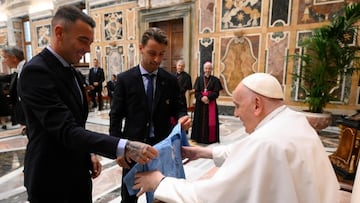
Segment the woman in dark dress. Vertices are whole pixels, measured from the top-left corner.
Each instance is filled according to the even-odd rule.
[[[198,77],[195,82],[194,86],[196,102],[195,105],[194,118],[193,122],[191,135],[191,139],[199,143],[209,144],[217,142],[220,142],[219,135],[219,126],[218,109],[216,101],[219,95],[219,93],[223,88],[219,79],[211,74],[213,68],[211,62],[206,62],[203,66],[204,74]]]

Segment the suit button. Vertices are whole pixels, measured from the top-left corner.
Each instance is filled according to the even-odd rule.
[[[149,127],[150,125],[149,121],[146,125],[146,127]]]

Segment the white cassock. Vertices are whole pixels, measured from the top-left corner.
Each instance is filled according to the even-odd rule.
[[[263,120],[252,134],[230,146],[220,146],[213,149],[213,155],[215,164],[220,167],[212,178],[192,181],[167,177],[161,183],[155,192],[155,198],[165,202],[188,203],[218,203],[222,202],[231,203],[328,203],[339,202],[339,185],[334,171],[323,146],[315,130],[311,127],[303,114],[282,106],[274,111]]]

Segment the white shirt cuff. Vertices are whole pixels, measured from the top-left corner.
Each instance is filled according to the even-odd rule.
[[[126,139],[120,139],[118,143],[116,154],[118,158],[120,155],[120,157],[124,157],[125,153],[125,147],[127,143],[128,140]]]

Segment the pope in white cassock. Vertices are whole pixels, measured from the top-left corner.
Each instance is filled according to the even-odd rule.
[[[138,195],[148,191],[155,191],[155,198],[164,202],[205,203],[217,203],[221,202],[234,203],[328,203],[339,202],[339,185],[328,157],[316,132],[309,124],[304,115],[285,106],[282,89],[276,78],[267,73],[255,73],[244,78],[238,85],[233,93],[233,101],[235,105],[234,115],[242,121],[246,131],[249,135],[245,138],[229,146],[221,146],[213,148],[199,147],[182,147],[182,155],[190,160],[201,158],[212,158],[219,169],[211,178],[192,181],[166,177],[158,171],[139,173],[135,175],[134,189],[140,189]]]

